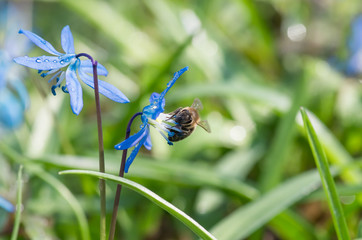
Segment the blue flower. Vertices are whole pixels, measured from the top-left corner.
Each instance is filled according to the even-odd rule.
[[[71,32],[69,26],[65,26],[62,31],[61,36],[61,44],[65,53],[58,52],[51,44],[32,32],[24,30],[20,30],[19,33],[23,34],[36,45],[54,56],[48,56],[30,57],[26,56],[22,57],[18,57],[14,59],[15,62],[22,65],[39,70],[39,74],[43,77],[50,75],[54,75],[48,80],[50,82],[56,79],[56,83],[52,87],[52,92],[55,96],[55,89],[61,86],[62,81],[65,79],[67,83],[62,88],[62,90],[70,95],[70,103],[73,113],[77,115],[79,114],[83,107],[82,89],[77,77],[77,71],[81,80],[90,87],[94,88],[93,78],[90,74],[94,73],[93,72],[92,64],[90,60],[81,60],[76,56],[74,48],[73,37]],[[112,85],[104,81],[98,80],[99,88],[99,92],[110,99],[117,102],[124,103],[130,102],[129,101],[126,96],[119,90]],[[106,68],[100,64],[98,64],[97,69],[98,75],[107,76],[108,72]],[[65,66],[67,69],[62,70]]]
[[[142,123],[138,132],[119,144],[114,147],[118,150],[123,150],[135,146],[134,150],[132,152],[128,158],[126,162],[125,169],[126,174],[130,166],[133,161],[138,153],[142,145],[144,145],[146,149],[151,150],[152,146],[150,134],[150,126],[152,126],[165,138],[169,145],[173,145],[173,143],[168,140],[168,136],[173,136],[175,132],[171,132],[170,129],[176,131],[180,131],[179,129],[172,126],[172,125],[176,124],[170,117],[169,115],[163,113],[165,105],[165,100],[164,98],[169,89],[173,86],[176,81],[184,72],[188,70],[188,66],[174,73],[173,79],[168,83],[166,88],[161,94],[154,92],[151,96],[149,100],[150,104],[143,108],[141,117]]]
[[[351,34],[350,38],[348,42],[348,46],[350,54],[350,56],[347,62],[347,64],[346,71],[348,75],[355,75],[362,74],[362,15],[359,15],[353,22],[351,28]]]
[[[29,99],[27,91],[21,80],[22,76],[21,72],[13,62],[11,58],[25,51],[26,45],[21,41],[17,41],[15,45],[14,43],[17,33],[11,29],[26,21],[16,7],[17,6],[10,3],[2,9],[0,15],[4,18],[2,23],[0,20],[0,29],[5,31],[1,32],[5,37],[1,43],[0,54],[0,131],[19,127],[23,123],[24,117],[24,112],[27,108],[29,104]]]
[[[7,211],[9,212],[13,212],[15,210],[14,206],[11,203],[0,196],[0,207],[1,207]]]

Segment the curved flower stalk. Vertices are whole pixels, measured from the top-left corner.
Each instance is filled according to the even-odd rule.
[[[180,131],[178,128],[174,127],[175,123],[170,117],[169,115],[163,113],[165,105],[165,100],[164,98],[169,89],[173,86],[176,81],[184,72],[188,70],[188,67],[186,67],[174,73],[173,79],[169,81],[165,90],[161,94],[154,92],[151,96],[149,100],[150,104],[143,108],[141,116],[142,124],[140,127],[140,131],[130,137],[114,147],[118,150],[123,150],[135,146],[134,150],[132,152],[128,158],[125,165],[125,172],[127,173],[130,166],[133,161],[138,153],[142,145],[144,145],[146,149],[151,150],[152,146],[150,134],[150,126],[154,127],[161,135],[165,138],[169,145],[174,145],[167,137],[172,136],[176,133],[170,131],[171,129],[175,131]]]
[[[348,60],[347,62],[346,71],[348,75],[355,75],[362,74],[362,15],[360,15],[352,22],[351,29],[351,35],[348,42],[348,46],[350,55]]]
[[[8,212],[14,212],[15,208],[10,202],[0,196],[0,207],[4,209]]]
[[[77,73],[82,81],[87,85],[94,88],[93,76],[88,75],[93,73],[93,66],[91,60],[80,60],[78,55],[75,54],[73,37],[69,26],[65,26],[62,31],[61,36],[61,44],[65,53],[60,53],[48,42],[39,36],[29,31],[24,30],[20,30],[19,33],[24,35],[36,45],[54,56],[49,56],[29,57],[27,56],[14,58],[14,61],[19,64],[38,70],[39,74],[43,77],[50,75],[52,75],[48,82],[55,80],[55,84],[51,88],[53,95],[56,95],[55,89],[59,87],[60,88],[64,79],[66,80],[66,84],[62,88],[63,92],[70,94],[70,103],[73,113],[77,115],[81,112],[83,105],[82,88],[78,80]],[[122,92],[112,85],[104,81],[98,80],[99,88],[99,92],[113,101],[123,103],[129,103],[128,99]],[[108,72],[106,68],[99,63],[96,70],[99,75],[107,76]]]

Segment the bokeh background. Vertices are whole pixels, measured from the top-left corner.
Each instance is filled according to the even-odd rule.
[[[17,56],[38,56],[46,54],[17,32],[20,28],[36,32],[61,52],[60,35],[63,26],[69,25],[73,33],[76,53],[86,52],[107,68],[110,74],[105,80],[115,85],[132,101],[128,104],[119,104],[101,96],[106,165],[107,173],[117,174],[122,153],[114,149],[114,145],[123,141],[128,121],[133,114],[142,110],[152,92],[161,92],[174,72],[186,66],[191,68],[176,83],[166,96],[166,112],[170,112],[181,106],[190,106],[195,98],[200,98],[204,106],[200,117],[208,120],[212,131],[211,135],[199,128],[188,138],[170,147],[156,131],[152,131],[153,151],[142,149],[126,177],[144,185],[188,214],[211,232],[233,213],[240,212],[240,217],[229,227],[240,231],[240,235],[228,238],[218,234],[218,239],[337,239],[325,198],[318,179],[306,176],[316,167],[298,115],[300,106],[306,107],[310,112],[331,165],[347,167],[335,177],[352,238],[362,237],[361,212],[362,171],[362,87],[359,75],[362,70],[362,24],[357,21],[361,10],[361,2],[357,0],[344,1],[330,0],[285,0],[169,1],[165,0],[99,1],[50,0],[46,1],[1,1],[0,3],[0,48],[9,55],[3,62]],[[50,85],[33,70],[11,64],[0,75],[0,88],[9,90],[14,96],[10,101],[0,90],[0,109],[1,119],[9,119],[7,112],[15,114],[16,124],[8,124],[3,120],[0,132],[0,196],[16,204],[16,178],[20,163],[24,165],[23,211],[19,239],[81,239],[80,229],[74,209],[75,204],[85,213],[92,240],[99,237],[99,206],[98,179],[82,176],[59,176],[58,171],[66,169],[98,169],[98,151],[94,94],[90,88],[84,88],[84,109],[78,117],[70,109],[68,96],[59,91],[55,97],[51,94]],[[116,235],[118,239],[198,239],[187,227],[147,199],[125,188],[122,194]],[[15,214],[0,209],[0,239],[10,239]],[[107,181],[107,216],[109,224],[116,184]],[[22,81],[28,93],[16,90],[17,81]],[[133,132],[139,131],[139,118],[132,127]]]

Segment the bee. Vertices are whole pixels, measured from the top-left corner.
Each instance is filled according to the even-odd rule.
[[[168,139],[169,141],[174,142],[179,141],[189,136],[193,132],[197,125],[201,127],[205,130],[210,133],[211,132],[209,124],[206,120],[201,120],[198,111],[203,109],[203,106],[200,100],[196,98],[191,106],[183,108],[181,107],[168,114],[171,115],[169,119],[174,121],[176,130],[170,129],[171,134],[169,134]]]

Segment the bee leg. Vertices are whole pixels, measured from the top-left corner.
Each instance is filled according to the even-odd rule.
[[[179,113],[182,109],[182,107],[177,108],[175,111],[174,111],[167,114],[172,116],[168,118],[171,119],[172,118]]]

